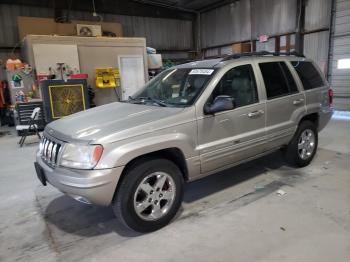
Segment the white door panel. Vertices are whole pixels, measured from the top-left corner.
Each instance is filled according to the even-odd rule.
[[[135,55],[126,56],[128,55],[118,56],[119,67],[121,80],[122,95],[122,99],[125,100],[130,96],[131,96],[141,88],[145,84],[144,65],[143,57]]]

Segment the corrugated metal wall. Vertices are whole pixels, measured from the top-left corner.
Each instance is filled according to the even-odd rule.
[[[328,29],[330,26],[330,20],[332,0],[306,0],[305,15],[305,23],[304,27],[306,32],[323,29]],[[329,30],[326,31],[316,32],[309,34],[304,34],[304,54],[309,58],[313,59],[320,66],[321,70],[325,73],[327,72],[327,66],[329,47]]]
[[[314,60],[319,66],[324,73],[326,73],[327,67],[328,56],[329,44],[329,31],[322,31],[324,32],[320,32],[308,34],[304,35],[304,55],[308,58],[310,58]]]
[[[252,7],[253,21],[253,37],[257,37],[264,34],[270,35],[278,35],[295,31],[296,23],[296,18],[297,0],[252,0],[253,8]]]
[[[334,22],[334,26],[332,34],[331,53],[331,64],[330,81],[332,86],[334,90],[335,97],[334,102],[336,108],[346,110],[350,110],[350,68],[346,69],[338,69],[338,61],[341,59],[350,59],[350,0],[337,0],[335,6]]]
[[[259,35],[265,34],[270,35],[277,35],[296,31],[295,30],[296,24],[296,12],[297,4],[296,0],[242,0],[223,6],[201,14],[201,21],[202,47],[205,48],[216,46],[229,44],[233,42],[246,41],[251,39],[251,29],[252,31],[252,36],[255,40]],[[251,10],[252,12],[252,25],[250,17]],[[252,11],[251,8],[250,3],[252,3]]]
[[[0,46],[13,47],[19,41],[18,37],[17,20],[17,16],[25,16],[46,17],[53,17],[53,9],[37,7],[32,7],[16,5],[6,5],[0,4]]]
[[[102,16],[106,22],[118,22],[122,24],[124,33],[124,36],[146,37],[147,45],[160,49],[181,50],[189,50],[193,48],[192,22],[187,20],[168,19],[162,18],[138,17],[106,14]],[[12,47],[19,41],[18,37],[17,22],[17,16],[49,17],[53,17],[53,9],[47,8],[40,8],[27,6],[11,5],[4,5],[0,4],[0,46],[7,46]],[[85,12],[71,11],[71,19],[86,20],[93,20],[91,13]]]
[[[119,15],[107,14],[103,14],[103,21],[110,22],[117,22],[122,24],[124,36],[137,37],[145,37],[148,45],[157,49],[168,50],[192,50],[193,48],[192,21],[187,20],[167,19],[163,18],[141,17]],[[91,20],[91,13],[72,11],[71,14],[71,19],[78,20]]]
[[[223,6],[201,14],[201,26],[202,44],[202,48],[213,47],[211,46],[230,44],[230,43],[245,40],[249,40],[251,36],[250,35],[251,30],[250,21],[250,0],[241,0],[231,4]]]
[[[308,31],[315,30],[323,28],[328,28],[330,23],[331,8],[332,0],[307,0],[306,2],[305,13],[305,30]]]

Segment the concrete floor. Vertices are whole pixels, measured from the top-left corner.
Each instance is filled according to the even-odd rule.
[[[141,235],[121,229],[117,223],[110,208],[90,206],[79,203],[60,193],[51,186],[43,187],[36,178],[33,166],[34,154],[37,144],[28,145],[20,149],[16,143],[19,138],[14,135],[6,135],[0,138],[0,231],[0,261],[170,261],[305,261],[309,262],[314,261],[350,261],[350,118],[346,119],[340,118],[332,120],[325,130],[320,133],[319,152],[310,166],[300,169],[293,169],[286,166],[279,152],[263,158],[186,185],[184,206],[175,221],[165,228],[153,233]],[[282,189],[287,193],[282,196],[275,193],[278,189]],[[34,136],[30,141],[37,141]]]

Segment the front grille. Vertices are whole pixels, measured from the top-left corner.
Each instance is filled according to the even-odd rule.
[[[41,156],[45,163],[46,163],[51,166],[56,166],[58,162],[58,157],[62,146],[61,144],[50,139],[44,136],[41,142],[40,147]]]

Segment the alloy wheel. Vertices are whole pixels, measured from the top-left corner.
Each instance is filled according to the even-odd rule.
[[[141,182],[138,186],[135,192],[134,197],[134,208],[137,215],[142,219],[148,221],[157,220],[161,218],[168,213],[174,201],[176,192],[175,184],[173,178],[168,174],[164,172],[155,172],[146,176]]]
[[[298,153],[301,159],[305,160],[312,156],[313,153],[315,149],[315,136],[314,132],[310,129],[305,129],[301,134],[299,139],[298,146]]]

